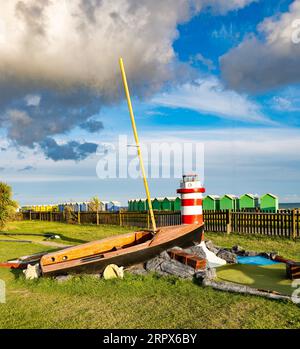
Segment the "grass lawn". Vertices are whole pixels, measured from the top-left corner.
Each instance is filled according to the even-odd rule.
[[[164,278],[154,275],[140,276],[126,275],[124,280],[113,280],[107,281],[90,276],[77,276],[61,284],[50,278],[31,281],[26,281],[22,275],[13,273],[6,269],[0,269],[0,278],[6,281],[7,299],[5,304],[0,304],[0,328],[300,328],[300,307],[290,302],[269,300],[258,297],[227,293],[199,286],[191,282],[172,277]],[[43,234],[50,232],[61,236],[59,242],[67,244],[76,244],[101,238],[111,235],[132,231],[132,229],[113,226],[76,226],[59,223],[25,222],[11,222],[6,234],[0,233],[0,240],[18,239],[34,241],[30,243],[0,242],[0,261],[19,256],[51,249],[38,243],[44,239]],[[300,241],[294,242],[289,240],[260,237],[248,237],[237,235],[224,236],[220,234],[208,233],[205,236],[219,246],[231,246],[238,244],[247,249],[262,251],[278,251],[282,256],[300,260]]]

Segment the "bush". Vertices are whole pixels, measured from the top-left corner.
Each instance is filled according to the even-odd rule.
[[[18,206],[17,202],[12,199],[12,190],[10,186],[2,182],[0,182],[0,228],[1,230],[5,228],[7,222],[13,218],[16,212],[16,209]]]

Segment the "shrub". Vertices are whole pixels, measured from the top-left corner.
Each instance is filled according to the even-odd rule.
[[[4,229],[6,225],[9,220],[13,219],[14,216],[16,212],[16,209],[18,206],[17,202],[12,199],[12,190],[10,186],[5,183],[1,182],[0,183],[0,230]]]

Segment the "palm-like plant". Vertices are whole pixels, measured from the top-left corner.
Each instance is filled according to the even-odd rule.
[[[0,229],[3,229],[6,225],[8,221],[12,218],[16,211],[17,206],[18,208],[18,203],[12,199],[12,190],[10,186],[5,183],[1,182],[0,183]]]
[[[96,212],[96,220],[97,226],[99,223],[99,212],[101,205],[101,204],[100,200],[98,196],[93,196],[95,197],[91,198],[89,206],[90,206],[90,210],[94,212]]]

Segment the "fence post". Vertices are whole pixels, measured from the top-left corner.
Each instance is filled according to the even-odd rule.
[[[96,224],[99,225],[99,212],[97,208],[96,215]]]
[[[78,224],[82,223],[81,222],[80,217],[80,211],[78,211],[77,218]]]
[[[229,235],[232,231],[232,215],[231,211],[227,209],[226,212],[226,233]]]
[[[296,211],[294,208],[291,213],[292,215],[292,229],[291,234],[292,232],[291,237],[292,239],[296,240],[297,234],[297,226],[296,215]]]
[[[122,226],[122,213],[120,209],[119,214],[119,225]]]
[[[32,220],[31,213],[31,209],[29,212],[29,220],[31,221]]]
[[[50,222],[52,222],[52,211],[50,211],[50,216],[49,219],[50,217]]]

